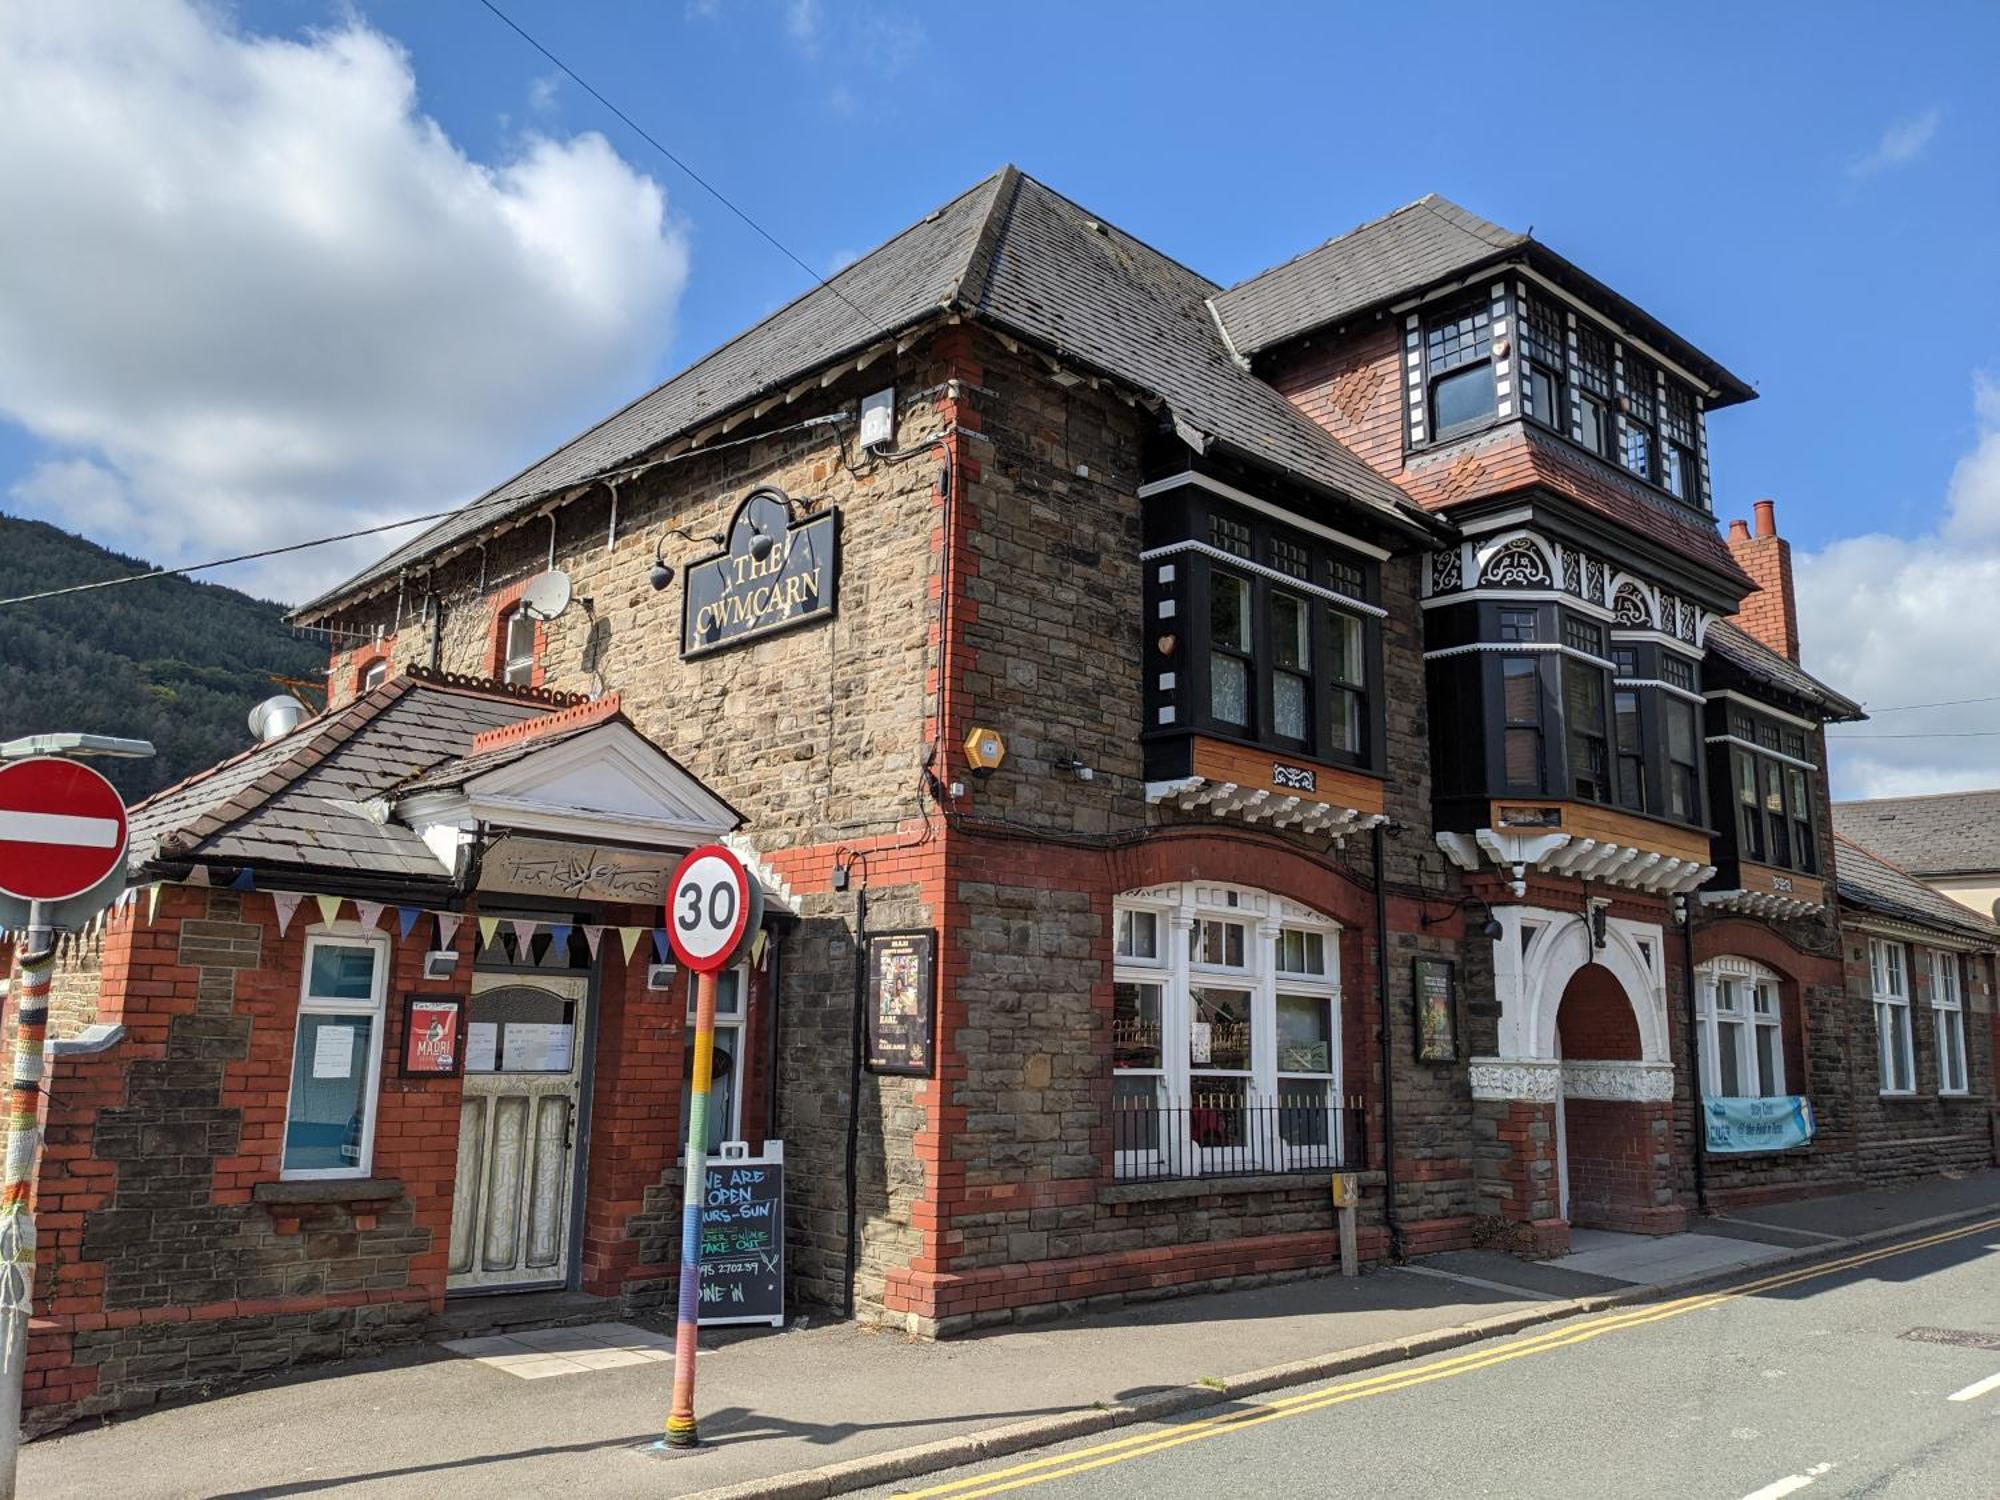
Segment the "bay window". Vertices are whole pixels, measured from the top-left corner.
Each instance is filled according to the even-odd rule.
[[[1940,1094],[1958,1095],[1967,1093],[1969,1089],[1960,958],[1955,952],[1932,950],[1930,954],[1931,999],[1936,1029]]]
[[[1251,621],[1252,587],[1248,579],[1218,567],[1210,575],[1209,662],[1210,711],[1213,718],[1225,724],[1247,728],[1251,722],[1251,692],[1254,666]]]
[[[1118,1175],[1132,1177],[1186,1176],[1331,1168],[1341,1162],[1339,932],[1336,924],[1263,891],[1189,883],[1130,893],[1115,906],[1112,1035],[1113,1139]]]
[[[1606,727],[1606,674],[1604,668],[1579,656],[1566,654],[1562,663],[1565,721],[1572,795],[1581,800],[1607,801],[1611,799]],[[1564,644],[1583,656],[1601,658],[1604,652],[1601,627],[1566,615],[1563,627]]]
[[[1878,1046],[1879,1092],[1892,1095],[1909,1094],[1915,1092],[1914,1056],[1906,947],[1903,943],[1882,939],[1870,940],[1871,971]]]
[[[281,1158],[281,1176],[290,1179],[366,1177],[371,1167],[389,954],[388,936],[355,927],[350,931],[337,927],[307,934]]]
[[[1811,874],[1819,870],[1812,772],[1818,767],[1804,756],[1810,745],[1804,732],[1734,706],[1728,709],[1724,733],[1711,738],[1727,748],[1732,817],[1739,858]]]
[[[1780,994],[1776,976],[1760,966],[1735,957],[1709,961],[1697,970],[1697,1029],[1700,1041],[1700,1071],[1704,1097],[1781,1097],[1786,1091]]]

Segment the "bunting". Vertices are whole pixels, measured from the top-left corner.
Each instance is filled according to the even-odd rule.
[[[477,920],[477,925],[480,938],[480,944],[482,948],[491,946],[494,941],[500,918],[481,915]]]
[[[597,962],[602,938],[605,928],[601,925],[583,924],[582,929],[590,956],[593,963]]]
[[[407,941],[416,922],[423,913],[420,907],[398,906],[397,910],[400,940]]]
[[[517,960],[525,960],[531,951],[532,941],[536,931],[541,924],[533,919],[508,919],[508,925],[514,937]]]
[[[253,873],[250,867],[246,866],[241,868],[231,884],[231,888],[243,892],[253,891],[256,887]]]
[[[196,887],[209,887],[211,883],[210,873],[206,865],[197,864],[190,869],[185,880],[186,884]]]
[[[363,927],[372,930],[378,926],[383,907],[383,903],[364,901],[356,899],[354,903],[357,919]]]
[[[567,953],[573,928],[573,924],[551,924],[550,929],[552,951],[562,955]]]
[[[280,936],[284,936],[293,917],[303,898],[303,894],[288,892],[271,892],[271,897],[275,908]]]
[[[332,895],[318,894],[315,899],[324,923],[331,925],[337,922],[344,898]]]
[[[629,966],[644,929],[633,927],[621,927],[617,929],[625,961]]]
[[[152,924],[155,918],[161,888],[159,883],[155,883],[147,887],[147,901],[146,920],[148,925]]]
[[[657,962],[664,964],[672,962],[671,950],[665,928],[652,928],[651,932],[655,951],[657,955]]]
[[[433,912],[437,927],[438,950],[448,950],[452,948],[455,935],[463,920],[459,914],[444,912]]]

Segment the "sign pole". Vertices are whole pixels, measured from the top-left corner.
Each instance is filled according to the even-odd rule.
[[[56,933],[46,923],[43,903],[33,902],[14,1009],[15,1037],[3,1182],[0,1191],[0,1500],[15,1500],[22,1400],[36,1255],[35,1229],[29,1198],[39,1137],[39,1109],[51,981],[56,958]]]
[[[683,1228],[675,1345],[675,1369],[671,1409],[666,1423],[665,1440],[670,1448],[693,1448],[698,1442],[694,1397],[701,1270],[701,1219],[705,1188],[708,1126],[718,979],[713,971],[704,970],[696,976],[697,994],[683,1214]]]

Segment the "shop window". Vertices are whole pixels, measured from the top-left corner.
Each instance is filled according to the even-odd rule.
[[[1933,949],[1930,954],[1931,999],[1936,1027],[1940,1094],[1965,1095],[1969,1088],[1960,957],[1956,953]]]
[[[536,664],[537,624],[523,607],[517,606],[503,617],[501,680],[508,685],[525,687],[533,685]]]
[[[717,987],[714,1049],[712,1058],[706,1150],[712,1154],[723,1141],[742,1139],[741,1105],[747,1016],[744,1001],[747,990],[747,971],[740,968],[717,975]],[[694,979],[690,975],[687,1020],[690,1028],[684,1049],[678,1135],[683,1151],[688,1140],[692,1106]]]
[[[1189,886],[1153,889],[1116,906],[1112,1044],[1114,1143],[1120,1176],[1183,1176],[1329,1168],[1339,1163],[1341,1146],[1338,928],[1328,920],[1291,915],[1272,921],[1279,898],[1262,892]],[[1170,925],[1185,925],[1186,943],[1156,940]]]
[[[1427,322],[1424,331],[1427,391],[1433,439],[1445,439],[1489,422],[1496,414],[1496,385],[1491,353],[1491,312],[1484,297],[1435,313]]]
[[[389,949],[387,937],[355,929],[351,935],[336,928],[307,935],[281,1163],[285,1178],[366,1177],[371,1167]]]
[[[1874,938],[1869,944],[1878,1048],[1879,1088],[1882,1094],[1900,1095],[1914,1093],[1914,1055],[1906,946],[1899,942]]]
[[[1734,958],[1711,961],[1697,970],[1697,1028],[1700,1041],[1700,1069],[1704,1097],[1781,1097],[1786,1091],[1780,994],[1776,975],[1756,965]]]

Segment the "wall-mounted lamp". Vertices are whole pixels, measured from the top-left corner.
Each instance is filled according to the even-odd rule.
[[[810,516],[815,508],[815,502],[795,499],[774,488],[768,488],[762,491],[766,497],[783,505],[789,522],[794,525]],[[754,561],[761,562],[767,560],[777,543],[776,536],[763,530],[760,521],[752,522],[755,528],[747,550]]]
[[[664,544],[666,537],[662,536],[656,546],[655,560],[649,570],[649,580],[654,591],[662,591],[670,585],[675,575],[673,567],[666,562],[663,555]]]

